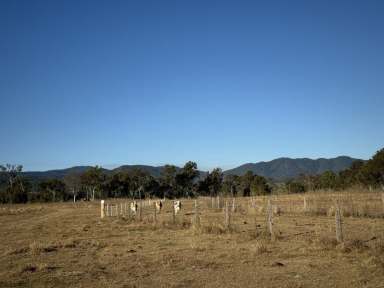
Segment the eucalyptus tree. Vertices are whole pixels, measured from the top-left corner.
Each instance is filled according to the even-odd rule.
[[[211,196],[217,196],[221,190],[222,189],[223,179],[223,174],[221,169],[219,168],[215,168],[207,175],[206,179],[208,188],[210,195]]]
[[[18,203],[27,202],[28,198],[27,192],[24,186],[23,181],[21,174],[23,167],[22,165],[6,164],[4,166],[0,164],[0,171],[2,175],[5,175],[5,182],[7,183],[1,197],[1,201],[4,202],[14,203],[14,202]]]
[[[87,196],[87,200],[89,200],[89,196],[91,195],[91,200],[95,200],[95,193],[100,190],[101,187],[106,178],[106,176],[100,166],[94,166],[96,167],[92,167],[86,171],[82,174],[81,175],[81,182],[84,187],[86,187]]]
[[[73,197],[73,201],[74,203],[76,202],[76,198],[81,188],[81,175],[78,173],[70,173],[66,175],[65,176],[63,180],[66,186],[67,186]]]
[[[161,172],[160,180],[159,178],[161,188],[164,192],[164,196],[168,198],[169,198],[173,197],[175,186],[176,188],[176,183],[177,167],[173,165],[165,165]]]
[[[195,162],[189,161],[183,167],[180,172],[176,174],[175,178],[176,190],[176,197],[187,197],[194,196],[194,190],[193,188],[194,184],[194,180],[199,176],[199,172],[197,169],[197,165]]]
[[[58,179],[47,179],[39,183],[40,196],[39,199],[45,202],[65,201],[69,199],[70,199],[69,195],[65,193],[66,191],[66,186],[64,182]]]

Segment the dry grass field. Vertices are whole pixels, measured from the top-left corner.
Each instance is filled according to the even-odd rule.
[[[143,205],[141,222],[128,215],[100,218],[100,202],[14,205],[0,206],[0,287],[384,287],[384,207],[380,193],[359,193],[351,192],[338,195],[329,193],[305,194],[305,208],[303,195],[271,196],[271,202],[274,207],[273,224],[274,241],[266,228],[266,214],[267,198],[235,198],[235,212],[232,212],[232,199],[228,199],[230,214],[229,229],[225,225],[223,208],[225,199],[221,199],[220,208],[214,198],[214,209],[210,198],[198,198],[199,225],[191,223],[194,218],[194,200],[182,200],[183,207],[174,224],[170,201],[166,201],[161,213],[157,215],[155,224],[153,209],[146,201]],[[335,199],[339,201],[343,214],[344,243],[337,243],[335,236],[335,219],[333,206]],[[128,200],[111,200],[105,203],[124,203]]]

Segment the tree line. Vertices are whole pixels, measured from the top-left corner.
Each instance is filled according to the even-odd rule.
[[[350,168],[341,171],[337,173],[330,171],[326,171],[319,175],[301,175],[296,179],[291,179],[285,183],[284,188],[288,193],[298,193],[308,191],[325,190],[329,189],[334,190],[343,190],[351,187],[355,187],[373,189],[380,189],[384,190],[384,148],[375,153],[372,158],[367,161],[359,160],[353,162]]]
[[[47,179],[36,181],[22,176],[22,166],[8,164],[0,167],[0,203],[52,202],[63,201],[92,200],[99,198],[109,198],[120,197],[140,199],[145,197],[172,198],[225,195],[230,196],[246,196],[267,195],[273,193],[296,193],[324,189],[340,190],[355,186],[384,189],[384,149],[377,152],[369,161],[356,161],[349,168],[338,173],[327,171],[319,175],[301,175],[295,179],[291,179],[281,183],[276,183],[250,171],[241,176],[235,175],[224,175],[220,168],[216,168],[202,176],[198,170],[195,162],[189,161],[181,168],[171,165],[165,165],[159,177],[152,176],[149,172],[139,169],[135,169],[127,171],[122,170],[112,173],[106,173],[101,167],[97,166],[91,168],[82,173],[72,173],[67,175],[62,179]]]
[[[124,170],[113,173],[107,173],[101,167],[97,166],[91,168],[82,173],[72,173],[67,175],[62,179],[45,179],[36,182],[22,176],[22,166],[8,164],[0,167],[0,203],[52,202],[59,201],[93,200],[97,198],[107,198],[122,197],[139,199],[144,197],[171,198],[206,196],[216,196],[220,194],[245,196],[266,194],[270,193],[271,189],[265,178],[249,172],[242,176],[229,175],[225,177],[221,169],[217,168],[201,177],[195,162],[188,161],[181,169],[173,165],[165,165],[159,177],[154,177],[148,172],[140,169]]]

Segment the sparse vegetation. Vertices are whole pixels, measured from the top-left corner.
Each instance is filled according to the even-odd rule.
[[[0,215],[2,241],[0,252],[4,260],[0,265],[0,283],[2,287],[24,286],[31,282],[38,286],[68,287],[80,284],[84,287],[104,287],[106,282],[113,286],[131,285],[132,280],[139,287],[150,287],[159,282],[165,283],[165,277],[175,285],[184,285],[186,279],[190,279],[188,286],[193,287],[210,286],[214,287],[239,285],[250,288],[256,280],[260,285],[282,287],[288,281],[294,285],[311,286],[314,278],[322,282],[323,287],[343,286],[360,287],[363,281],[370,287],[375,287],[384,280],[383,252],[384,234],[383,218],[366,216],[360,213],[345,214],[344,207],[350,207],[350,203],[370,203],[363,208],[369,216],[382,213],[381,194],[374,191],[361,191],[351,190],[341,194],[327,192],[306,194],[309,211],[303,211],[303,198],[298,195],[288,195],[249,197],[237,197],[235,201],[238,211],[227,210],[230,215],[230,227],[226,226],[225,209],[216,209],[216,202],[232,203],[232,197],[215,200],[215,207],[211,207],[212,201],[210,197],[194,199],[182,199],[183,206],[173,222],[171,201],[165,201],[163,209],[156,215],[157,223],[153,217],[154,204],[147,201],[143,202],[142,217],[108,216],[100,220],[100,207],[97,202],[46,204],[34,204],[5,206],[16,210],[25,207],[22,213],[4,213]],[[335,214],[318,213],[319,208],[327,210],[335,204],[334,199],[338,199],[343,217],[343,242],[339,243],[336,238]],[[272,242],[266,219],[271,208],[260,210],[256,207],[267,207],[269,198],[271,202],[270,207],[279,207],[279,214],[272,209],[274,238]],[[311,277],[290,278],[289,274],[277,269],[294,270],[296,274],[305,275],[308,267],[312,268]],[[111,199],[106,202],[120,204],[125,203],[125,199]],[[196,216],[195,201],[198,208],[199,225],[194,225]],[[333,274],[323,272],[329,270],[329,263],[332,263]],[[222,276],[212,281],[213,273],[217,273]]]

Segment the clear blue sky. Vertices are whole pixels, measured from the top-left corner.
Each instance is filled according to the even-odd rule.
[[[101,165],[108,167],[124,164],[141,164],[158,165],[169,163],[180,165],[189,160],[195,160],[202,170],[219,166],[225,169],[247,162],[255,162],[284,156],[317,158],[344,155],[367,158],[384,145],[384,1],[195,1],[25,1],[1,0],[0,5],[0,162],[24,164],[25,170],[42,170],[79,165]]]

